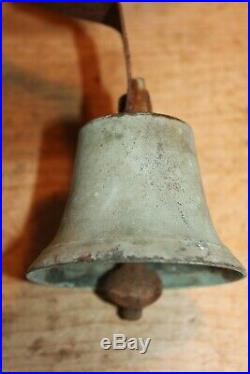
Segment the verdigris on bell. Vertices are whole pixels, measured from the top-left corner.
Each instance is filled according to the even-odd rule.
[[[216,285],[240,279],[245,276],[245,270],[239,262],[221,242],[212,224],[203,191],[192,131],[189,125],[178,119],[167,115],[152,113],[149,95],[145,88],[143,79],[131,79],[130,74],[127,44],[120,7],[114,2],[102,6],[103,12],[113,10],[113,20],[120,20],[117,24],[109,19],[109,23],[120,31],[123,38],[127,59],[128,75],[128,94],[120,102],[120,113],[93,120],[83,126],[80,131],[73,180],[67,205],[58,231],[52,243],[45,249],[28,269],[27,278],[35,282],[63,287],[93,287],[101,295],[118,306],[122,317],[128,319],[139,319],[143,307],[153,302],[160,296],[162,287],[167,288]],[[84,10],[83,2],[80,9]]]

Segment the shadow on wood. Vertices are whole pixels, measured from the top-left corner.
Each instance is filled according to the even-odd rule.
[[[28,12],[31,16],[38,17],[42,20],[52,23],[56,27],[67,28],[71,31],[78,59],[81,79],[79,84],[84,92],[79,109],[79,116],[75,118],[61,118],[43,126],[44,130],[42,135],[36,182],[29,214],[22,233],[9,247],[3,256],[3,272],[15,277],[23,278],[28,266],[46,245],[53,239],[60,222],[67,197],[71,178],[78,133],[80,128],[86,121],[112,112],[111,98],[102,84],[99,73],[99,66],[94,43],[84,30],[79,22],[63,16],[54,15],[40,10],[29,4],[12,4],[15,11]],[[31,101],[34,94],[38,94],[39,86],[43,91],[42,96],[46,88],[51,89],[51,82],[45,80],[40,84],[34,84],[35,93],[24,83],[30,81],[26,71],[18,74],[24,78],[19,80],[17,84],[25,84],[18,88],[30,96],[30,107],[35,104]],[[9,74],[6,79],[8,84],[16,84],[15,78],[10,70]],[[20,107],[22,104],[22,96],[20,93],[18,99]],[[28,131],[28,126],[34,126],[31,121],[23,131]],[[51,99],[57,100],[56,94]],[[65,59],[65,64],[69,63]],[[29,71],[29,65],[26,70]]]

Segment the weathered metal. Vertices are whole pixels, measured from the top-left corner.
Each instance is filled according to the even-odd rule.
[[[84,126],[80,131],[74,176],[69,199],[59,230],[54,240],[40,255],[31,266],[26,274],[28,279],[39,283],[50,284],[62,287],[94,287],[103,297],[119,306],[121,317],[132,320],[140,318],[143,308],[158,299],[161,294],[162,286],[168,288],[218,284],[239,279],[245,276],[245,270],[239,262],[221,242],[212,225],[202,187],[192,132],[191,128],[184,122],[173,117],[152,113],[150,97],[142,78],[132,79],[128,44],[121,9],[118,3],[58,3],[53,5],[44,3],[43,6],[77,18],[85,18],[110,25],[120,32],[123,42],[126,61],[128,84],[127,92],[120,104],[120,108],[123,113],[108,116],[94,120]]]
[[[130,84],[126,102],[126,107],[123,111],[129,113],[148,112],[152,112],[152,106],[149,93],[146,89],[144,79],[142,78],[135,78],[137,79],[132,79]]]
[[[99,283],[98,292],[105,299],[120,307],[119,309],[119,313],[122,318],[133,320],[139,319],[142,314],[142,309],[146,306],[151,304],[159,298],[161,294],[162,288],[160,279],[157,273],[144,264],[136,263],[119,264],[104,276]]]
[[[69,199],[58,233],[49,247],[42,252],[29,269],[27,275],[28,279],[41,283],[72,287],[96,286],[99,277],[118,263],[146,263],[158,272],[163,286],[169,288],[176,287],[218,284],[242,278],[245,274],[243,267],[220,241],[211,222],[201,183],[192,130],[186,123],[175,118],[152,113],[110,115],[94,120],[83,126],[80,132],[74,176]]]

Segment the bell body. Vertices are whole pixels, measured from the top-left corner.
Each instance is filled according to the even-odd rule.
[[[194,142],[191,128],[186,123],[171,117],[150,113],[137,113],[106,116],[90,122],[81,129],[80,133],[72,186],[69,198],[59,230],[53,242],[45,249],[31,266],[27,274],[28,279],[42,283],[73,287],[95,286],[99,277],[117,263],[132,262],[148,263],[158,272],[165,287],[175,287],[217,284],[238,279],[244,276],[245,272],[241,265],[219,239],[212,225],[202,187]]]

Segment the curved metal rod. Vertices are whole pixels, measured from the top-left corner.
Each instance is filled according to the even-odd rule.
[[[124,112],[152,112],[149,94],[145,88],[145,84],[143,78],[132,79],[130,53],[124,18],[121,4],[117,2],[106,3],[98,2],[40,2],[39,6],[47,10],[55,11],[64,15],[80,19],[88,20],[104,24],[112,27],[120,33],[122,40],[125,61],[127,80],[127,94],[121,99],[125,102],[121,104],[120,110]]]

